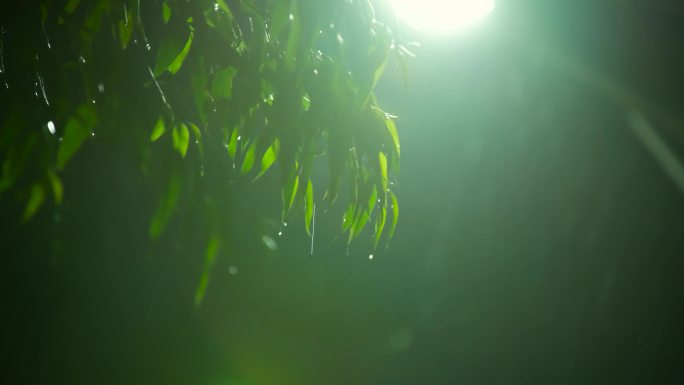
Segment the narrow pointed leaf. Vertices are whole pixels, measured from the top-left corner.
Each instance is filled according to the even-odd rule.
[[[165,25],[169,20],[171,16],[171,10],[169,6],[166,2],[163,2],[162,5],[162,14]]]
[[[48,176],[52,188],[54,199],[55,204],[61,204],[63,197],[63,185],[58,175],[54,171],[49,171]]]
[[[245,174],[249,172],[252,168],[254,163],[257,142],[255,140],[249,145],[244,157],[241,169],[241,174]]]
[[[41,184],[35,183],[31,187],[29,199],[23,213],[22,217],[24,221],[28,221],[38,210],[42,205],[44,201],[45,197],[45,193],[44,188]]]
[[[307,184],[306,190],[305,205],[305,224],[307,233],[311,236],[311,225],[313,217],[313,207],[314,203],[313,192],[313,187],[310,179]]]
[[[383,192],[387,190],[388,184],[387,158],[383,152],[379,152],[378,154],[379,164],[381,175],[381,182],[382,190]]]
[[[394,193],[390,191],[391,205],[392,213],[392,221],[388,235],[388,240],[392,239],[393,236],[395,231],[398,220],[399,214],[399,207],[397,199]]]
[[[163,232],[167,226],[172,216],[176,206],[180,192],[180,179],[178,175],[172,174],[168,182],[166,190],[159,201],[149,227],[149,237],[156,240]]]
[[[204,269],[198,286],[195,292],[194,302],[196,306],[200,306],[203,302],[209,282],[211,272],[216,259],[216,257],[220,248],[220,238],[215,234],[209,239],[205,253],[205,260]]]
[[[394,146],[395,151],[398,157],[400,154],[400,145],[399,138],[397,130],[396,125],[393,119],[387,116],[386,121],[386,126],[392,138],[392,139]]]
[[[264,175],[267,170],[272,166],[276,159],[276,152],[274,148],[276,145],[275,141],[271,146],[269,146],[262,157],[261,164],[261,169],[255,180]]]
[[[387,210],[386,206],[383,205],[379,212],[378,217],[375,223],[375,235],[374,244],[373,248],[376,249],[382,236],[386,221],[386,216]]]
[[[181,67],[191,47],[193,39],[193,33],[190,33],[188,39],[185,44],[182,50],[171,63],[168,68],[169,72],[173,74],[177,73]]]

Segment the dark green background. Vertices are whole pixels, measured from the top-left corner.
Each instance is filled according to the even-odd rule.
[[[337,223],[334,215],[319,215],[314,256],[301,223],[289,224],[281,238],[267,223],[257,235],[245,224],[279,216],[278,176],[236,187],[235,231],[245,234],[217,264],[203,306],[196,309],[192,302],[204,250],[187,249],[175,241],[177,233],[202,238],[202,228],[191,221],[175,223],[157,244],[148,245],[147,228],[152,197],[140,193],[143,182],[126,178],[137,165],[121,162],[116,149],[93,142],[76,157],[98,161],[75,162],[66,179],[79,180],[78,188],[69,191],[61,212],[42,211],[33,222],[17,226],[22,209],[2,200],[4,374],[7,383],[326,384],[684,384],[684,316],[680,282],[684,272],[684,198],[629,128],[624,105],[562,65],[569,57],[677,117],[682,103],[681,7],[661,2],[585,1],[502,4],[480,25],[455,36],[404,35],[423,44],[409,64],[408,87],[391,67],[377,94],[389,111],[397,114],[402,144],[400,186],[401,220],[389,250],[368,258],[368,242],[361,240],[347,250],[343,241],[331,242]],[[658,116],[646,115],[676,152],[682,142],[681,126],[659,125]],[[277,239],[279,250],[271,253],[259,242],[262,232]]]

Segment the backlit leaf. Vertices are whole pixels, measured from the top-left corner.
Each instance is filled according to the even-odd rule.
[[[400,153],[400,145],[399,138],[397,130],[396,125],[393,119],[387,116],[386,120],[386,124],[388,131],[390,134],[392,138],[396,153],[399,157]]]
[[[392,221],[388,235],[388,240],[389,240],[393,237],[396,227],[398,221],[399,213],[399,207],[397,199],[394,193],[390,191],[391,204],[392,214],[393,212]]]
[[[154,76],[158,76],[167,70],[173,74],[175,74],[181,67],[189,51],[193,38],[193,34],[189,32],[187,39],[184,43],[174,36],[168,36],[163,39],[158,49],[157,54],[154,72]]]
[[[215,234],[211,236],[205,251],[205,258],[204,269],[198,286],[195,292],[194,302],[196,306],[200,306],[204,299],[209,282],[211,271],[215,262],[220,246],[220,238]]]
[[[189,144],[189,131],[187,127],[184,123],[180,123],[173,129],[172,136],[173,146],[175,150],[177,150],[182,157],[185,157]]]
[[[163,232],[172,216],[178,200],[181,185],[179,176],[175,173],[170,175],[166,190],[159,201],[149,227],[149,237],[156,240]]]
[[[171,16],[171,10],[169,6],[166,2],[163,2],[162,5],[162,14],[164,22],[164,23],[168,23],[169,20]]]
[[[176,57],[168,67],[169,72],[173,74],[177,73],[177,72],[181,67],[189,51],[192,44],[193,38],[193,33],[190,34],[181,52]]]
[[[241,169],[241,173],[244,174],[248,173],[252,168],[254,163],[255,157],[256,145],[257,143],[255,139],[249,146],[246,152],[243,160]]]
[[[235,127],[232,131],[227,148],[229,154],[231,158],[232,159],[236,158],[235,157],[237,146],[238,131]]]
[[[374,244],[373,248],[376,249],[378,245],[381,238],[386,221],[386,216],[387,210],[386,206],[383,205],[380,210],[375,222],[375,235]]]
[[[236,69],[233,67],[228,67],[217,71],[214,73],[211,84],[211,93],[214,98],[223,98],[230,99],[232,95],[232,82],[234,77],[236,73]]]
[[[77,110],[76,115],[71,117],[67,122],[62,140],[59,147],[57,155],[57,165],[58,169],[63,169],[74,154],[90,134],[93,127],[96,121],[96,116],[93,108],[87,105],[81,105]]]
[[[379,152],[378,154],[379,164],[381,175],[381,182],[382,190],[383,192],[387,190],[388,184],[387,158],[383,152]]]
[[[276,153],[277,141],[270,145],[262,157],[261,164],[261,169],[259,173],[255,179],[261,177],[272,165],[276,159]]]
[[[153,142],[157,140],[164,134],[166,129],[164,121],[162,117],[159,117],[159,118],[154,127],[150,136],[150,140]]]
[[[61,204],[63,197],[63,186],[61,181],[58,175],[54,171],[49,171],[48,176],[52,188],[54,199],[55,204]]]
[[[22,217],[24,221],[27,221],[36,213],[43,203],[45,198],[45,193],[44,188],[40,183],[36,183],[31,186],[29,198],[24,210]]]
[[[308,180],[306,189],[305,204],[305,224],[307,233],[311,236],[311,225],[313,217],[313,207],[314,203],[313,194],[313,188],[311,180]]]

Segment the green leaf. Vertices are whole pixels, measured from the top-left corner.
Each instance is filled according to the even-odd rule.
[[[44,187],[40,184],[34,183],[31,187],[29,199],[23,213],[22,217],[24,221],[27,221],[36,213],[43,203],[45,198],[45,194]]]
[[[376,220],[375,225],[375,235],[374,244],[373,248],[376,249],[378,245],[381,238],[386,221],[386,216],[387,210],[386,206],[383,205],[379,212],[379,216]]]
[[[363,209],[358,212],[350,229],[349,233],[348,244],[350,244],[357,235],[361,233],[369,219],[369,213],[367,209]]]
[[[164,121],[162,117],[159,117],[159,118],[154,127],[150,136],[150,140],[153,142],[157,140],[164,134],[166,129]]]
[[[249,172],[252,168],[254,163],[255,158],[255,154],[257,141],[255,139],[249,146],[245,154],[242,164],[241,170],[241,174],[245,174]]]
[[[377,197],[377,190],[375,186],[373,186],[372,191],[368,200],[368,203],[367,210],[369,214],[373,212],[375,206],[378,198]]]
[[[283,198],[283,220],[287,216],[295,200],[296,194],[298,189],[299,177],[298,175],[295,175],[293,179],[284,187],[282,192]]]
[[[189,131],[186,125],[181,123],[175,127],[172,133],[173,146],[180,154],[184,158],[186,155],[189,144]]]
[[[276,148],[278,144],[277,140],[272,143],[265,152],[262,157],[261,164],[261,169],[255,180],[264,175],[266,171],[270,168],[275,161],[277,156],[276,152]]]
[[[227,14],[230,20],[231,20],[234,18],[232,12],[226,3],[225,0],[217,0],[216,2],[219,6],[220,9]]]
[[[215,98],[223,98],[230,99],[232,95],[233,79],[236,73],[236,69],[233,67],[228,67],[222,69],[215,72],[212,79],[211,90],[212,96]]]
[[[122,49],[126,49],[126,48],[129,43],[133,33],[135,23],[133,22],[133,18],[130,12],[128,11],[124,13],[124,19],[117,22],[118,27],[120,44]]]
[[[379,152],[378,154],[379,164],[381,175],[381,182],[382,190],[383,192],[387,190],[388,184],[387,158],[383,152]]]
[[[54,171],[49,171],[48,176],[52,188],[54,199],[55,204],[61,204],[63,197],[63,186],[61,181],[58,175]]]
[[[187,40],[184,45],[179,40],[173,36],[166,36],[162,41],[158,49],[154,73],[155,77],[168,70],[170,73],[174,74],[180,69],[192,43],[193,38],[193,34],[189,32]]]
[[[92,128],[96,121],[96,116],[93,108],[86,105],[81,105],[77,110],[76,115],[71,117],[67,122],[62,140],[59,147],[57,155],[57,169],[63,169],[74,154],[90,134]]]
[[[389,117],[385,118],[387,128],[392,138],[395,149],[397,156],[401,155],[400,154],[400,144],[398,135],[396,125],[393,119]]]
[[[188,125],[194,136],[196,140],[201,140],[202,136],[202,134],[200,128],[195,124],[191,122],[188,122]]]
[[[215,234],[209,239],[205,253],[205,265],[198,287],[195,292],[194,302],[196,306],[200,306],[202,303],[205,296],[209,281],[211,271],[215,262],[220,246],[220,238]]]
[[[227,147],[229,155],[230,155],[231,159],[234,159],[235,157],[237,147],[238,129],[234,128],[231,134],[231,136]]]
[[[158,203],[157,207],[149,227],[149,235],[151,239],[157,239],[163,232],[172,216],[178,200],[181,185],[179,176],[175,173],[170,175],[166,190]]]
[[[169,71],[173,74],[177,73],[181,67],[189,51],[192,44],[193,38],[193,33],[191,32],[187,40],[183,49],[177,57],[173,61],[168,67]]]
[[[62,169],[65,167],[69,160],[78,149],[89,134],[88,129],[81,124],[78,119],[72,117],[67,122],[62,140],[59,147],[57,155],[57,168]]]
[[[346,231],[350,228],[353,223],[354,216],[355,210],[355,206],[353,202],[348,205],[348,206],[343,216],[342,229],[344,231]]]
[[[169,20],[171,16],[171,10],[169,6],[166,2],[163,2],[162,5],[162,14],[165,25]]]
[[[71,14],[75,11],[78,6],[80,2],[80,0],[68,0],[67,3],[64,8],[65,13],[70,14]]]
[[[301,104],[302,108],[304,111],[308,111],[310,107],[311,103],[310,98],[308,95],[303,95],[305,96],[302,96]]]
[[[399,214],[399,207],[397,199],[394,193],[390,191],[391,203],[391,207],[393,215],[392,217],[392,221],[389,232],[388,236],[388,240],[392,239],[393,236],[395,231],[398,220]]]
[[[308,181],[306,189],[305,206],[305,224],[307,233],[311,236],[311,225],[313,218],[313,211],[314,203],[313,192],[313,188],[311,180]]]

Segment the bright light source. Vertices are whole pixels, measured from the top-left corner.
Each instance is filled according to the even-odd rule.
[[[391,0],[399,17],[412,26],[420,30],[443,33],[458,30],[471,25],[493,10],[495,5],[494,0]]]

